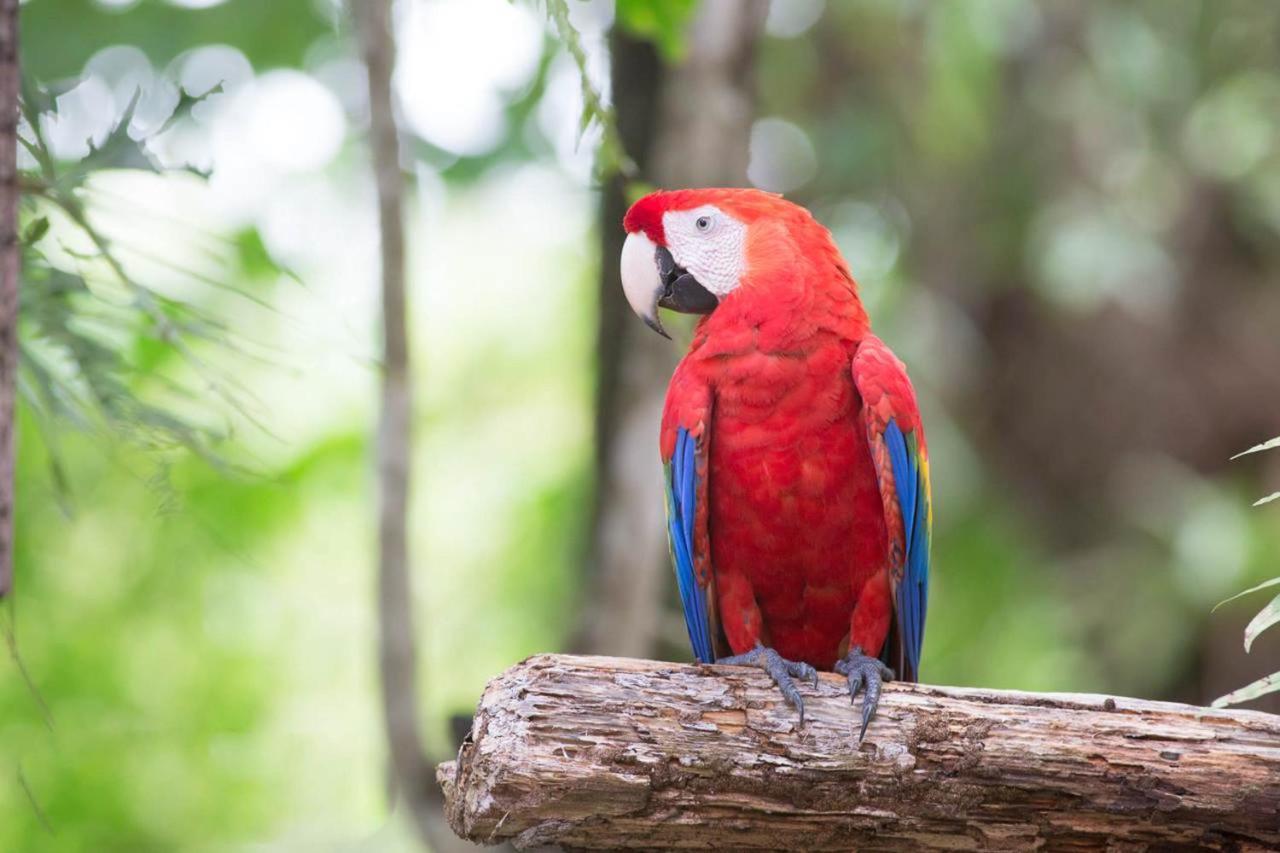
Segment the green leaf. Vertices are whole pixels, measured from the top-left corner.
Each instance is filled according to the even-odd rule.
[[[1280,621],[1280,595],[1277,595],[1267,606],[1263,608],[1245,628],[1244,637],[1244,645],[1246,652],[1250,651],[1253,641],[1265,630]]]
[[[257,229],[251,227],[243,230],[234,236],[234,243],[239,263],[243,270],[251,276],[259,277],[277,274],[282,271],[271,256]]]
[[[621,142],[614,113],[610,106],[606,106],[601,95],[592,82],[587,67],[587,58],[578,33],[572,26],[569,15],[567,0],[547,0],[546,5],[548,15],[563,46],[573,60],[578,70],[583,107],[578,126],[578,141],[594,121],[598,122],[602,130],[602,139],[597,153],[596,168],[597,174],[601,179],[618,172],[628,178],[633,177],[636,170],[635,164],[626,153]]]
[[[79,78],[73,77],[51,83],[32,79],[24,76],[21,86],[21,98],[20,102],[23,112],[29,119],[33,116],[56,110],[56,98],[73,90],[80,82]]]
[[[1253,700],[1267,694],[1280,690],[1280,671],[1262,678],[1244,687],[1216,699],[1212,703],[1212,707],[1220,708]]]
[[[633,204],[642,197],[654,191],[658,188],[648,182],[637,180],[632,180],[627,182],[624,188],[624,196],[629,204]]]
[[[41,239],[49,230],[49,221],[47,217],[41,216],[30,222],[23,232],[20,242],[24,245],[29,246],[33,245]]]
[[[173,111],[161,126],[153,135],[157,136],[168,130],[176,123],[188,117],[196,106],[215,95],[224,93],[224,84],[220,81],[202,94],[192,95],[184,88],[180,89],[178,102]]]
[[[1261,506],[1267,504],[1280,498],[1280,491],[1279,491],[1253,502],[1253,506]]]
[[[1280,448],[1280,436],[1257,445],[1231,457],[1232,460],[1237,459],[1250,454],[1272,449]]]
[[[616,16],[620,26],[633,35],[650,40],[658,47],[666,60],[674,62],[683,56],[685,49],[685,38],[687,27],[697,6],[697,0],[618,0],[616,7]]]
[[[145,147],[145,140],[135,140],[128,132],[141,95],[141,89],[137,89],[115,126],[99,146],[91,147],[90,153],[64,174],[62,183],[66,186],[78,186],[90,172],[109,169],[138,169],[160,174],[160,169]]]
[[[1215,612],[1222,606],[1249,594],[1276,585],[1280,585],[1280,577],[1276,577],[1265,581],[1231,596],[1215,605],[1211,612]]]

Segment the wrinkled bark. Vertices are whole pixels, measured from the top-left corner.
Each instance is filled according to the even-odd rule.
[[[16,157],[19,80],[18,51],[18,0],[0,0],[0,599],[9,593],[12,586],[15,442],[14,431],[16,375],[18,367],[17,327],[20,254],[17,232],[18,191]]]
[[[622,295],[618,266],[623,236],[620,223],[627,206],[622,180],[613,180],[605,187],[601,224],[601,295],[598,344],[599,372],[597,403],[597,495],[590,547],[591,604],[586,608],[578,647],[591,652],[632,656],[651,656],[660,636],[667,561],[662,489],[657,454],[657,432],[666,386],[679,355],[679,348],[653,334],[632,315]],[[705,0],[691,26],[686,63],[665,73],[652,46],[617,33],[611,38],[614,104],[623,145],[638,166],[641,177],[661,187],[745,185],[749,134],[754,112],[753,60],[768,4],[760,0]]]
[[[416,635],[412,610],[413,597],[407,538],[407,521],[412,454],[412,378],[408,339],[404,221],[404,180],[399,161],[399,141],[394,115],[391,83],[396,51],[391,28],[391,0],[357,0],[352,5],[367,71],[370,118],[369,136],[378,197],[381,274],[381,310],[383,345],[380,419],[377,448],[379,653],[382,706],[391,773],[397,798],[405,805],[422,840],[430,843],[432,812],[429,786],[422,784],[431,772],[419,726]]]
[[[1275,849],[1280,843],[1280,718],[1266,714],[1081,694],[1039,694],[898,684],[886,685],[880,711],[861,745],[843,679],[825,673],[817,690],[805,686],[807,719],[804,728],[765,674],[749,668],[692,666],[615,658],[538,656],[514,667],[489,683],[458,759],[438,768],[452,827],[462,836],[484,843],[513,839],[517,847],[550,844],[582,849],[704,847],[732,849]]]

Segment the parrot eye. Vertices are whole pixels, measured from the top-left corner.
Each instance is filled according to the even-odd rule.
[[[699,232],[705,232],[709,230],[711,226],[711,218],[708,216],[701,216],[696,219],[695,226]]]

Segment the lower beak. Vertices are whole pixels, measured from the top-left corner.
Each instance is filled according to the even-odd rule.
[[[624,293],[634,312],[654,331],[670,339],[659,319],[658,308],[663,307],[683,313],[708,314],[716,308],[720,300],[702,286],[692,274],[677,265],[666,247],[658,246],[643,232],[630,233],[625,240],[621,256],[621,275]]]

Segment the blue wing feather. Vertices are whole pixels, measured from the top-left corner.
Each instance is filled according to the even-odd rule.
[[[667,490],[668,533],[683,611],[691,645],[698,661],[706,663],[714,662],[705,588],[698,583],[694,565],[694,524],[697,508],[697,441],[684,427],[677,431],[675,451],[671,462],[666,466]]]
[[[913,673],[918,673],[928,596],[929,530],[927,502],[929,498],[915,436],[905,437],[895,421],[890,420],[885,431],[885,439],[890,458],[899,505],[903,517],[906,552],[903,577],[897,593],[897,615],[907,660]]]

